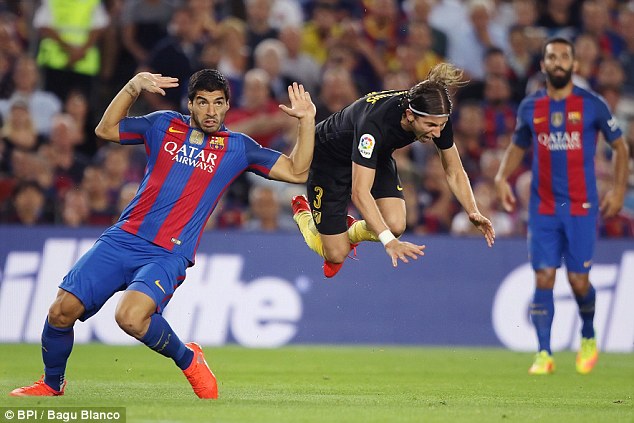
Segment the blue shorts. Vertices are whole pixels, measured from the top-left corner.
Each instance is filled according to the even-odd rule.
[[[83,255],[64,278],[59,287],[75,295],[82,303],[87,311],[79,319],[83,321],[97,313],[109,298],[119,291],[132,290],[143,292],[154,300],[157,313],[162,313],[177,288],[185,279],[185,275],[189,262],[186,258],[173,253],[146,240],[112,226],[99,238],[90,250]]]
[[[528,243],[529,255],[533,269],[537,270],[545,268],[560,268],[563,259],[569,272],[586,273],[590,271],[597,235],[597,216],[591,212],[588,216],[570,216],[542,215],[534,212],[529,219],[528,232]]]

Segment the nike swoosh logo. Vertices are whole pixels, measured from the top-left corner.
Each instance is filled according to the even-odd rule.
[[[543,122],[547,120],[547,118],[545,117],[540,117],[542,118],[537,118],[533,119],[533,123],[536,124],[542,123]]]
[[[398,191],[403,191],[403,189],[400,185],[396,185],[398,186],[396,187]]]
[[[173,127],[170,126],[168,129],[168,132],[173,133],[183,134],[186,132],[178,130]]]
[[[155,283],[156,286],[160,288],[163,293],[166,294],[165,290],[163,288],[160,284],[160,280],[156,280]]]

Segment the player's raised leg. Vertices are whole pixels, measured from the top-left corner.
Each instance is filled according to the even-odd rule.
[[[306,197],[302,195],[293,197],[291,204],[293,211],[293,217],[299,228],[304,238],[307,245],[324,259],[324,263],[323,267],[324,275],[328,278],[335,276],[341,268],[350,251],[356,249],[357,243],[351,244],[345,231],[340,234],[330,235],[324,235],[320,234],[316,227],[310,206]],[[346,223],[348,228],[357,221],[352,216],[348,215],[346,219]]]

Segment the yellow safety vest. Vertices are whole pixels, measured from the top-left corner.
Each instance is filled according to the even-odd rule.
[[[58,31],[62,40],[69,44],[78,46],[82,45],[88,40],[91,29],[93,11],[99,6],[101,0],[50,0],[52,19],[51,27]],[[37,59],[38,65],[55,69],[67,69],[68,56],[57,41],[50,38],[43,38],[40,42]],[[78,73],[95,76],[98,72],[100,67],[100,53],[98,48],[94,46],[87,50],[86,55],[72,66],[71,70]]]

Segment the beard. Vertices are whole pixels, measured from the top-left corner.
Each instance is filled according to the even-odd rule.
[[[547,72],[547,78],[550,84],[556,89],[560,89],[564,87],[571,81],[572,77],[572,68],[567,70],[562,68],[557,68],[564,71],[564,75],[556,75],[551,72]]]

